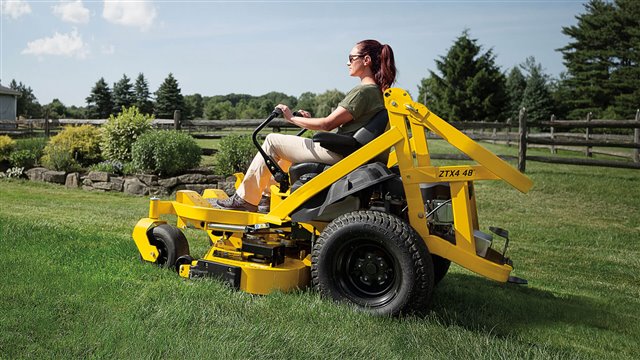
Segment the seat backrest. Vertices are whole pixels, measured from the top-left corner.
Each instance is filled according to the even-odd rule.
[[[362,146],[366,144],[374,139],[384,133],[388,125],[389,120],[387,108],[381,110],[377,113],[363,127],[359,129],[353,134],[353,138]]]

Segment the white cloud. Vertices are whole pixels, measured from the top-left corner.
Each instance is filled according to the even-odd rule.
[[[89,54],[88,46],[83,42],[82,38],[78,33],[76,28],[71,33],[63,34],[56,32],[53,36],[35,40],[28,43],[27,48],[22,51],[22,54],[29,54],[41,56],[44,55],[57,55],[71,57],[75,57],[83,59]]]
[[[142,0],[133,2],[129,1],[108,1],[104,0],[103,17],[110,22],[117,24],[128,26],[137,27],[144,31],[150,28],[157,14],[156,10],[151,1]]]
[[[90,18],[90,13],[88,9],[83,5],[82,0],[78,0],[74,1],[62,1],[58,4],[53,7],[54,14],[61,18],[64,22],[79,23],[88,23]]]
[[[0,3],[0,7],[2,14],[10,17],[16,19],[23,15],[31,13],[31,8],[29,4],[25,1],[21,0],[5,0]]]

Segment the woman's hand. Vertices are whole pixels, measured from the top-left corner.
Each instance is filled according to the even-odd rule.
[[[283,112],[283,116],[287,121],[291,122],[292,117],[294,116],[291,110],[288,106],[283,104],[280,104],[275,107],[278,108]],[[308,112],[304,110],[298,110],[297,112],[299,116],[310,118],[311,114]]]

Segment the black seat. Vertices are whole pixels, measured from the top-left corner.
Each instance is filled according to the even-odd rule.
[[[322,147],[345,157],[357,150],[385,132],[388,125],[388,113],[386,109],[382,109],[372,117],[367,124],[352,134],[340,134],[328,132],[320,132],[315,134],[313,138],[313,142],[318,142]],[[312,162],[293,164],[289,169],[290,183],[294,184],[305,174],[318,174],[330,167],[332,165]]]

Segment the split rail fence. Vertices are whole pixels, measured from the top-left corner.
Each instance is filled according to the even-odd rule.
[[[518,146],[518,157],[506,155],[500,157],[517,160],[519,170],[525,173],[527,161],[577,165],[640,169],[640,110],[636,111],[635,120],[595,120],[589,115],[586,120],[558,120],[552,116],[550,120],[532,123],[527,121],[526,111],[522,108],[516,123],[510,119],[506,122],[450,122],[453,126],[465,132],[468,136],[477,141],[486,141],[505,144],[509,146]],[[175,111],[173,119],[154,119],[153,126],[157,128],[174,129],[189,132],[194,138],[207,139],[220,139],[233,130],[252,130],[260,124],[263,120],[183,120],[179,111]],[[19,136],[32,136],[43,133],[48,137],[53,135],[63,126],[88,124],[98,126],[104,124],[107,120],[77,119],[61,119],[57,120],[39,119],[31,119],[17,121],[13,127],[0,128],[0,133]],[[549,149],[552,156],[535,156],[527,155],[527,148],[544,147]],[[275,120],[269,125],[275,133],[284,128],[295,128],[295,126],[283,120]],[[467,159],[466,155],[454,154],[430,154],[433,159]],[[558,150],[585,152],[586,157],[570,157],[557,155]],[[593,159],[593,153],[626,159],[618,160]],[[619,132],[626,132],[626,135],[604,134],[600,129],[615,129]],[[215,149],[203,149],[203,154],[208,155],[215,153]],[[436,138],[435,134],[427,134],[432,138]]]

